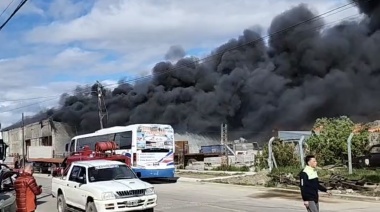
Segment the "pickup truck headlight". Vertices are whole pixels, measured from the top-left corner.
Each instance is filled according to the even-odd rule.
[[[152,187],[147,189],[146,188],[145,195],[151,195],[155,194],[154,188]]]
[[[102,199],[105,200],[112,200],[116,198],[113,192],[104,192],[102,195]]]

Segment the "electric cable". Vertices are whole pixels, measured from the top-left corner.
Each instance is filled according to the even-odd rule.
[[[218,53],[213,54],[206,57],[193,62],[198,62],[202,61],[204,62],[214,58],[214,57],[225,53],[229,51],[234,50],[241,47],[262,41],[266,38],[288,31],[301,25],[308,22],[317,20],[324,17],[323,16],[332,13],[331,15],[341,12],[352,7],[344,8],[355,3],[353,2],[346,4],[333,9],[318,15],[306,20],[300,22],[284,29],[282,29],[273,33],[245,43],[231,48]],[[39,97],[20,99],[8,100],[4,100],[0,101],[0,102],[19,101],[31,100],[35,99],[48,98],[48,100],[42,101],[37,102],[23,106],[9,110],[1,111],[2,113],[9,112],[45,102],[51,101],[55,99],[59,98],[63,95],[61,94],[58,96],[54,96]],[[159,73],[151,74],[142,77],[136,78],[119,83],[104,85],[102,86],[105,87],[126,84],[146,79],[171,72],[175,71],[182,67],[176,67]],[[331,23],[342,21],[345,19],[353,17],[350,16],[333,22]],[[328,23],[315,28],[322,28],[326,26],[332,24]],[[95,91],[84,91],[83,94],[90,94]],[[67,94],[76,91],[71,91],[67,92],[62,92]],[[299,31],[304,32],[309,30]],[[359,15],[354,15],[355,17]],[[54,97],[50,99],[49,97]],[[27,1],[25,0],[24,4]],[[372,0],[367,0],[370,1]]]
[[[12,0],[6,7],[2,12],[0,15],[0,17],[3,15],[10,6],[14,1],[15,0]]]
[[[7,24],[14,16],[22,7],[28,0],[24,0],[20,2],[20,3],[17,7],[12,13],[8,19],[0,26],[0,32]]]
[[[1,111],[1,113],[9,112],[20,109],[35,105],[46,102],[58,99],[59,98],[63,95],[62,94],[58,96],[41,97],[37,97],[33,99],[48,98],[50,98],[49,99],[42,101],[40,101],[26,105],[22,106],[12,109],[4,111]],[[337,22],[341,22],[341,21],[350,19],[360,15],[353,15],[334,21],[327,24],[323,24],[319,26],[314,27],[310,29],[298,32],[298,33],[307,32],[307,31],[319,29],[333,24]],[[142,79],[140,78],[136,79],[130,80],[127,82],[127,81],[122,83],[114,84],[103,85],[103,87],[111,86],[116,85],[125,84],[129,82],[137,81]],[[96,93],[96,91],[89,91],[85,92],[78,92],[84,94],[86,94],[87,95],[92,93]],[[28,99],[23,99],[26,100],[30,100]],[[73,91],[71,92],[76,92],[74,91]],[[66,92],[67,94],[69,93],[67,92]],[[48,97],[53,97],[51,98]]]

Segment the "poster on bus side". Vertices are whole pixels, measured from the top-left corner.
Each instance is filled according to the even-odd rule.
[[[166,125],[141,125],[137,130],[137,149],[145,149],[158,148],[171,149],[173,148],[174,138],[174,134],[173,130],[170,126]]]

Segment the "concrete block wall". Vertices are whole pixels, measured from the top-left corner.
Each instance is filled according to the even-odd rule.
[[[54,126],[56,130],[51,126],[49,120],[42,120],[42,129],[40,122],[33,123],[25,126],[24,131],[25,140],[31,140],[31,146],[40,146],[42,137],[52,136],[52,144],[55,154],[63,154],[65,150],[65,144],[71,140],[71,138],[75,136],[70,127],[63,123],[57,122],[53,122]],[[22,154],[22,128],[14,128],[16,129],[11,129],[7,131],[2,132],[3,139],[5,143],[9,144],[8,155],[14,153]],[[26,155],[26,149],[25,152]]]
[[[54,122],[54,124],[56,129],[57,130],[52,132],[53,144],[55,154],[58,155],[63,154],[65,151],[65,147],[66,143],[70,142],[71,140],[75,135],[75,134],[68,125],[58,122]]]

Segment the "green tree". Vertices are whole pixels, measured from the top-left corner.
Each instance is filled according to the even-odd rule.
[[[296,148],[295,144],[291,143],[285,143],[278,139],[276,139],[272,144],[272,149],[276,162],[279,167],[298,166],[300,165],[300,159],[296,151],[297,151]],[[265,145],[263,149],[261,154],[257,155],[255,160],[257,165],[258,169],[268,168],[268,160],[267,162],[268,156],[268,145]]]
[[[317,119],[314,126],[311,137],[306,141],[309,148],[309,152],[315,155],[318,159],[320,165],[325,165],[341,163],[347,159],[347,139],[352,132],[355,133],[352,139],[352,144],[351,148],[353,157],[364,154],[368,147],[369,142],[368,135],[369,137],[368,126],[366,125],[355,125],[347,116],[342,116],[338,118],[325,118]]]

